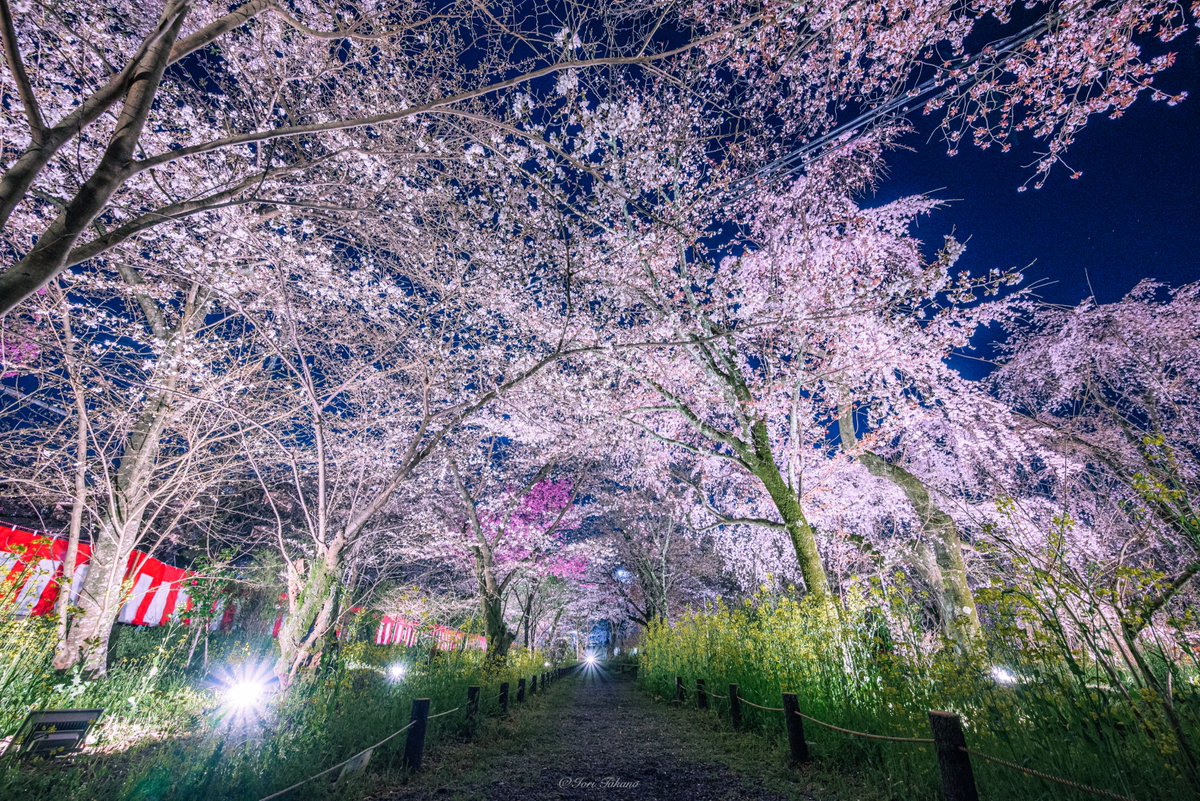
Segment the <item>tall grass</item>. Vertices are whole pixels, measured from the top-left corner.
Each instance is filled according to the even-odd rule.
[[[544,670],[540,654],[516,654],[502,667],[488,666],[477,652],[432,653],[428,648],[381,647],[365,642],[344,643],[319,673],[277,695],[257,717],[237,721],[222,704],[218,675],[226,667],[269,665],[272,643],[260,637],[219,637],[209,658],[216,671],[208,674],[196,662],[186,668],[189,638],[186,629],[123,630],[108,678],[92,681],[56,674],[51,668],[52,630],[43,620],[9,620],[0,625],[0,735],[10,736],[30,708],[104,707],[94,740],[82,755],[65,760],[0,760],[0,798],[66,801],[103,798],[181,801],[222,798],[255,800],[306,778],[385,738],[408,723],[413,697],[430,697],[432,714],[464,705],[468,685],[482,685],[481,711],[496,712],[499,683]],[[332,788],[337,772],[288,794],[290,799],[348,797],[347,780]],[[465,715],[461,712],[430,721],[426,742],[433,744],[460,735]],[[398,767],[405,739],[400,735],[373,752],[370,767],[375,771]],[[402,680],[389,679],[387,666],[399,661],[407,667]]]
[[[825,611],[810,603],[762,595],[736,606],[717,605],[669,625],[656,625],[646,633],[640,657],[639,680],[658,696],[673,698],[675,676],[682,676],[689,691],[701,677],[713,693],[725,694],[726,684],[737,683],[740,696],[762,706],[781,707],[781,691],[797,692],[802,712],[835,725],[864,732],[911,737],[929,737],[928,710],[954,711],[964,718],[969,747],[1042,771],[1140,799],[1192,798],[1199,790],[1185,749],[1200,736],[1200,698],[1193,673],[1174,682],[1170,699],[1158,695],[1132,674],[1088,664],[1087,654],[1065,658],[1050,633],[1029,627],[998,629],[973,658],[929,642],[916,621],[905,617],[917,604],[876,584],[860,586],[837,611]],[[937,761],[930,746],[869,741],[808,724],[805,731],[815,758],[865,774],[885,798],[937,798]],[[1090,796],[975,759],[977,781],[984,799],[1073,799]],[[742,706],[748,724],[772,737],[783,737],[783,714]],[[717,699],[710,714],[727,714],[727,702]]]

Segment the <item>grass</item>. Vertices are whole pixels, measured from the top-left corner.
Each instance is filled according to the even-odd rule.
[[[639,680],[648,691],[661,698],[673,699],[675,676],[682,676],[689,691],[703,677],[711,691],[725,695],[727,684],[738,683],[740,696],[763,706],[781,707],[781,691],[796,692],[804,713],[847,729],[907,737],[930,737],[926,713],[934,709],[953,711],[964,717],[968,746],[1025,766],[1139,799],[1195,797],[1197,789],[1180,746],[1194,743],[1200,731],[1200,697],[1191,683],[1176,684],[1170,705],[1181,730],[1172,727],[1163,699],[1125,674],[1126,686],[1094,686],[1095,670],[1078,674],[1041,639],[997,641],[972,660],[906,637],[895,619],[881,625],[879,601],[843,608],[836,620],[807,604],[764,596],[732,608],[720,606],[648,632],[641,648]],[[859,739],[808,724],[805,734],[817,763],[864,775],[882,798],[937,798],[939,779],[931,747]],[[976,760],[975,771],[982,798],[1076,799],[1090,796]],[[784,740],[782,714],[742,706],[748,727],[779,743]],[[998,684],[992,670],[1002,664],[1018,682]],[[714,700],[709,717],[728,716],[727,702]]]
[[[5,645],[0,670],[0,734],[10,736],[30,708],[104,707],[103,723],[85,753],[64,761],[0,759],[0,798],[69,801],[102,798],[167,801],[219,798],[258,799],[334,765],[407,724],[413,697],[430,697],[432,714],[465,704],[466,688],[473,684],[485,685],[481,713],[496,714],[499,681],[543,671],[541,655],[522,653],[498,671],[487,666],[479,653],[439,653],[359,642],[344,644],[323,671],[273,700],[252,720],[236,720],[222,704],[213,677],[197,664],[186,665],[186,631],[124,631],[108,678],[94,681],[59,676],[50,669],[49,627],[43,621],[8,621],[0,635]],[[212,664],[263,664],[271,653],[270,637],[230,637],[215,644]],[[465,712],[430,720],[427,743],[443,742],[461,736]],[[370,771],[397,771],[405,739],[401,735],[375,751]],[[327,778],[304,786],[288,796],[292,799],[343,797],[347,790],[345,781],[335,791]],[[409,667],[403,681],[389,681],[385,667],[399,659]]]

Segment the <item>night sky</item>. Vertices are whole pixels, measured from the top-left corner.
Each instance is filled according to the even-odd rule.
[[[959,239],[971,238],[961,265],[978,274],[994,266],[1003,269],[1028,266],[1027,281],[1053,281],[1038,293],[1047,301],[1074,305],[1092,291],[1101,302],[1117,301],[1143,277],[1152,277],[1174,285],[1200,280],[1200,49],[1187,36],[1172,43],[1180,55],[1177,64],[1157,81],[1168,92],[1186,88],[1190,97],[1175,108],[1142,95],[1122,119],[1093,118],[1067,155],[1067,162],[1084,175],[1073,181],[1067,169],[1057,168],[1041,190],[1016,191],[1031,174],[1029,142],[1019,142],[1005,155],[995,147],[984,152],[964,144],[957,155],[949,158],[941,141],[926,142],[931,125],[909,137],[904,143],[919,150],[890,155],[890,177],[880,185],[877,201],[924,191],[955,202],[919,223],[918,234],[927,244],[940,244],[943,235],[954,229]]]

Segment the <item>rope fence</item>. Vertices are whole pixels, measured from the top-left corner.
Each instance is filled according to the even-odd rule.
[[[433,715],[429,715],[427,719],[432,720],[458,711],[463,708],[460,706],[453,709],[444,711]]]
[[[1102,798],[1112,799],[1112,801],[1136,801],[1132,798],[1112,791],[1102,789],[1050,774],[976,750],[964,747],[959,747],[963,753],[976,758],[1021,772],[1029,776],[1070,788]]]
[[[344,760],[285,788],[264,797],[258,801],[274,801],[315,780],[344,768],[343,774],[364,768],[374,750],[404,733],[408,733],[403,756],[404,763],[410,772],[419,772],[421,765],[428,722],[464,710],[463,704],[434,714],[429,714],[430,698],[415,698],[412,702],[411,720],[406,725],[379,741],[361,750]],[[479,714],[480,686],[467,687],[466,722],[468,735],[473,734]],[[540,680],[542,688],[567,673],[573,666],[558,668],[534,675],[534,681]],[[499,699],[502,713],[507,713],[509,682],[504,682],[500,684]]]
[[[803,727],[803,721],[852,737],[875,741],[935,747],[945,797],[957,801],[980,801],[971,764],[972,758],[1019,772],[1026,776],[1055,784],[1111,801],[1138,801],[1132,797],[1048,773],[967,747],[961,717],[954,713],[935,711],[928,712],[932,737],[886,735],[864,732],[835,725],[801,712],[796,693],[782,693],[783,707],[774,707],[757,704],[741,696],[735,684],[729,684],[729,695],[719,695],[707,690],[704,679],[696,679],[697,707],[708,709],[708,697],[728,700],[730,716],[735,728],[741,728],[741,706],[745,705],[762,711],[784,713],[791,762],[796,765],[809,761],[810,757]],[[686,697],[682,676],[675,679],[676,701],[683,702]]]
[[[926,745],[931,745],[935,742],[933,738],[908,737],[874,734],[845,728],[837,726],[799,712],[794,713],[804,719],[819,726],[851,736],[870,740],[879,741]]]
[[[294,790],[316,779],[326,775],[348,764],[410,729],[414,726],[415,721],[410,721],[407,725],[374,744],[368,747],[337,764],[281,790],[264,797],[259,801],[270,801],[284,796]]]
[[[784,712],[784,708],[779,708],[763,706],[759,705],[739,696],[738,701],[747,705],[764,711],[777,712]]]

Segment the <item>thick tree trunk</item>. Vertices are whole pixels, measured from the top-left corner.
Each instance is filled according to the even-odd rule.
[[[67,266],[69,254],[79,238],[104,209],[112,195],[131,176],[132,158],[178,33],[188,9],[186,2],[170,0],[155,36],[138,61],[130,78],[124,104],[109,142],[95,170],[44,231],[27,255],[0,275],[0,314],[4,314],[45,285]],[[2,208],[9,212],[28,190],[42,165],[38,163],[43,157],[34,152],[22,159],[15,174],[10,171],[0,188],[5,192]]]
[[[862,452],[858,457],[873,475],[886,479],[905,493],[929,538],[928,543],[918,549],[915,567],[933,591],[944,631],[961,651],[972,652],[981,634],[977,607],[968,582],[959,531],[954,520],[937,505],[925,485],[916,476],[870,452]]]
[[[805,517],[795,490],[785,482],[769,448],[765,426],[760,422],[754,426],[754,441],[757,460],[753,472],[766,489],[781,517],[794,549],[808,594],[827,604],[832,598],[829,581],[818,551],[814,532]]]
[[[301,567],[293,570],[289,566],[288,587],[288,613],[281,627],[277,641],[279,652],[274,668],[274,673],[284,687],[290,685],[300,672],[315,667],[333,630],[337,612],[337,601],[341,591],[342,561],[344,540],[339,534],[305,570]]]
[[[498,593],[488,591],[486,586],[481,593],[481,609],[484,619],[487,642],[487,652],[488,660],[494,662],[500,662],[506,659],[515,637],[504,619],[504,607],[503,600]]]
[[[148,398],[131,431],[112,478],[105,516],[93,545],[87,573],[79,593],[78,613],[60,624],[54,664],[57,670],[67,670],[82,662],[89,673],[102,674],[106,671],[107,643],[124,600],[124,580],[129,556],[141,541],[147,507],[155,494],[154,479],[164,434],[175,410],[174,399],[181,373],[176,358],[181,341],[192,334],[196,325],[203,320],[198,288],[193,285],[177,328],[173,332],[164,329],[157,309],[145,297],[139,297],[152,330],[169,341],[160,359],[162,370],[156,377],[162,381],[162,389]],[[86,489],[86,407],[79,392],[75,393],[81,430],[77,453],[80,465],[76,474],[76,495],[81,500]],[[77,503],[72,512],[72,536],[76,546],[83,507]],[[74,572],[74,555],[68,552],[67,566]]]
[[[80,664],[89,676],[102,676],[106,674],[110,638],[119,613],[126,599],[125,575],[130,555],[135,547],[142,521],[139,515],[121,524],[105,521],[98,533],[84,583],[77,602],[79,613],[73,617],[64,639],[58,644],[54,664],[57,670],[66,670]]]

